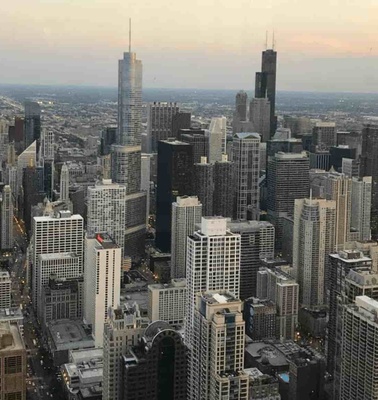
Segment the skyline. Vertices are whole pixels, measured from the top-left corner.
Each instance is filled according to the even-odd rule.
[[[225,0],[188,3],[164,0],[152,5],[144,0],[136,2],[130,0],[120,5],[116,0],[40,0],[16,0],[3,6],[3,22],[0,29],[1,83],[116,86],[117,76],[117,62],[128,49],[128,18],[132,18],[132,49],[143,62],[145,72],[143,86],[150,88],[240,89],[254,90],[254,72],[260,70],[261,53],[265,48],[265,34],[269,32],[269,46],[274,32],[278,58],[277,89],[283,91],[321,91],[378,92],[378,78],[374,73],[378,60],[378,28],[372,18],[378,7],[368,0],[361,2],[353,0],[342,6],[336,2],[322,0],[309,12],[310,1],[294,1],[289,5],[280,0],[259,1],[239,0],[230,5]]]

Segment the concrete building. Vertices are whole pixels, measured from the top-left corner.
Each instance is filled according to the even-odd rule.
[[[154,102],[147,105],[147,153],[157,153],[157,145],[158,141],[162,140],[166,140],[172,136],[172,120],[174,115],[179,112],[179,108],[176,103],[170,102]]]
[[[234,135],[233,144],[233,159],[235,167],[235,176],[236,188],[234,210],[234,219],[239,220],[259,220],[260,208],[259,206],[260,200],[259,178],[260,156],[259,148],[261,139],[259,133],[238,133]]]
[[[240,91],[236,94],[235,103],[236,108],[234,118],[238,121],[247,121],[247,107],[248,97],[247,93],[243,91]]]
[[[196,196],[178,196],[175,202],[172,203],[171,252],[171,278],[184,278],[186,275],[186,260],[187,238],[188,236],[193,234],[196,229],[196,225],[201,222],[202,212],[202,205]]]
[[[249,400],[282,400],[279,392],[279,386],[278,379],[274,377],[267,374],[263,374],[258,368],[245,368],[244,371],[248,376],[249,380]]]
[[[41,139],[41,144],[40,159],[46,162],[50,161],[54,161],[55,155],[54,147],[55,139],[54,132],[50,130],[44,129],[42,130]]]
[[[130,348],[138,343],[148,325],[149,320],[141,315],[139,308],[136,304],[132,305],[125,304],[124,306],[113,310],[109,315],[104,327],[104,340],[103,344],[104,354],[103,379],[103,400],[122,400],[123,375],[122,366],[120,361],[122,356],[127,353]]]
[[[120,303],[120,292],[122,257],[122,249],[106,234],[97,234],[93,237],[87,236],[86,243],[84,278],[85,285],[84,298],[84,318],[89,325],[91,323],[96,347],[102,347],[103,343],[104,328],[104,324],[108,317],[108,313],[109,309],[118,307]]]
[[[59,199],[64,202],[67,202],[69,199],[69,186],[70,182],[69,177],[69,171],[68,167],[66,163],[64,163],[61,169],[60,180],[60,186]]]
[[[172,325],[183,325],[185,313],[186,289],[186,279],[172,279],[171,283],[167,284],[153,284],[148,286],[148,317],[151,322],[156,321],[164,321]]]
[[[366,296],[358,296],[355,301],[355,305],[348,305],[343,307],[343,320],[341,349],[342,353],[340,377],[340,399],[347,400],[361,398],[372,399],[377,396],[378,374],[374,367],[378,354],[378,350],[375,338],[378,333],[377,313],[378,311],[378,302]]]
[[[102,182],[97,182],[95,186],[88,188],[87,203],[87,229],[88,235],[92,236],[100,232],[107,233],[122,249],[124,245],[126,220],[126,186],[111,182],[113,180],[102,180]]]
[[[226,398],[230,400],[247,400],[249,379],[247,374],[243,371],[244,363],[244,342],[245,326],[242,314],[242,302],[228,291],[222,290],[220,291],[205,291],[197,294],[194,317],[194,327],[192,347],[192,355],[189,365],[189,376],[188,397],[193,400]]]
[[[372,177],[364,177],[360,179],[356,178],[352,178],[351,199],[351,217],[350,221],[351,225],[351,230],[354,230],[358,232],[358,240],[363,241],[371,240],[371,231],[370,227],[371,213],[372,182]]]
[[[187,400],[187,352],[180,333],[165,322],[161,321],[155,321],[148,326],[138,344],[130,349],[129,352],[122,357],[123,377],[123,399],[146,399],[157,400],[161,399],[168,400]]]
[[[299,301],[302,306],[311,307],[316,307],[325,303],[325,285],[328,256],[335,248],[336,211],[336,201],[311,199],[299,199],[295,200],[294,222],[293,235],[293,266],[300,290],[300,297]]]
[[[226,117],[222,116],[223,117],[212,118],[210,123],[209,130],[207,133],[209,136],[209,151],[208,158],[210,163],[222,161],[222,154],[226,154],[226,141],[227,125],[227,121]]]
[[[12,283],[9,272],[4,270],[0,272],[0,309],[10,309],[11,307],[11,301]]]
[[[31,296],[35,310],[37,310],[43,286],[48,283],[49,276],[55,272],[58,278],[83,276],[83,218],[79,215],[73,215],[67,211],[62,211],[51,216],[33,217],[33,224],[32,247],[31,272],[31,285],[32,291]]]
[[[10,185],[6,185],[2,188],[1,195],[1,205],[0,203],[1,211],[1,250],[9,250],[13,248],[14,242],[14,238],[13,234],[14,228],[14,211],[12,193]]]
[[[253,130],[261,135],[261,141],[266,142],[270,139],[271,135],[270,122],[270,102],[268,98],[253,98],[250,103],[250,107],[249,111],[250,115],[250,121],[253,126]]]
[[[1,369],[0,374],[1,380],[0,397],[3,399],[9,399],[26,400],[26,392],[27,358],[25,346],[22,335],[17,323],[3,322],[0,325],[0,361]]]
[[[235,186],[234,177],[234,163],[229,161],[226,154],[222,154],[221,161],[214,162],[213,181],[214,192],[213,197],[213,215],[224,216],[222,217],[232,218],[233,212],[233,206]]]
[[[327,150],[331,147],[337,145],[337,139],[336,124],[333,122],[317,122],[313,129],[313,146],[321,150]]]
[[[270,300],[263,300],[253,297],[244,301],[244,316],[246,328],[246,334],[254,341],[258,341],[268,339],[275,339],[277,332],[276,324],[277,320],[277,311],[275,303]]]

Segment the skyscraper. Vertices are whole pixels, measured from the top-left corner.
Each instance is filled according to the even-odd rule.
[[[176,141],[162,141],[158,142],[157,190],[156,209],[156,246],[163,252],[170,252],[171,238],[171,222],[172,204],[178,196],[192,195],[192,148],[189,144],[174,140]]]
[[[358,239],[362,241],[370,240],[371,238],[370,220],[371,214],[371,206],[372,184],[372,177],[364,177],[360,179],[356,178],[352,178],[351,201],[351,228],[358,232]]]
[[[336,126],[334,122],[317,122],[313,129],[313,144],[314,148],[318,148],[320,150],[329,150],[333,146],[337,146],[337,137]]]
[[[124,52],[123,59],[119,60],[118,91],[118,121],[117,144],[124,146],[141,146],[141,141],[142,104],[142,72],[143,74],[142,62],[136,58],[136,53],[130,52]]]
[[[183,112],[179,111],[172,116],[172,130],[171,130],[173,139],[174,138],[179,139],[179,131],[182,129],[190,129],[191,127],[191,113],[189,112]]]
[[[66,163],[64,163],[61,169],[60,180],[60,190],[59,197],[61,201],[65,202],[69,201],[69,172],[68,167]]]
[[[88,235],[92,236],[98,233],[107,233],[115,242],[119,246],[123,249],[125,237],[126,215],[126,186],[114,183],[110,180],[104,180],[101,182],[97,182],[95,186],[88,187],[87,202],[87,229]]]
[[[234,135],[233,144],[233,158],[235,169],[235,188],[234,219],[239,220],[258,220],[260,212],[259,203],[260,199],[259,180],[260,156],[259,145],[260,147],[260,135],[256,133],[238,133]]]
[[[193,193],[198,197],[201,202],[202,206],[202,216],[213,216],[213,205],[214,201],[213,197],[214,193],[214,165],[207,163],[207,157],[201,157],[201,162],[193,164]]]
[[[267,98],[270,103],[270,126],[271,136],[274,134],[277,126],[277,123],[275,113],[276,80],[277,56],[277,52],[272,49],[268,49],[262,52],[262,61],[261,72],[256,72],[255,87],[255,98]]]
[[[326,266],[328,260],[328,256],[334,249],[335,244],[336,202],[324,200],[315,200],[311,199],[295,199],[293,238],[293,267],[299,284],[300,292],[300,297],[299,301],[302,306],[309,307],[315,307],[325,304],[325,288]]]
[[[39,142],[41,134],[41,110],[40,106],[37,102],[27,101],[26,100],[25,104],[24,135],[25,139],[25,147],[28,147],[35,141]],[[39,145],[37,145],[37,150],[38,152]]]
[[[265,98],[253,98],[250,103],[250,121],[253,126],[253,130],[261,135],[261,141],[266,142],[271,138],[270,119],[270,103],[269,99]]]
[[[276,247],[279,251],[282,246],[283,235],[282,230],[282,218],[285,216],[293,217],[294,213],[294,203],[295,199],[302,199],[308,197],[309,193],[309,160],[305,152],[299,154],[287,153],[278,153],[273,157],[268,160],[267,175],[267,191],[268,195],[267,202],[268,220],[275,226],[276,232]]]
[[[248,97],[247,93],[243,91],[239,91],[236,96],[235,103],[236,101],[236,107],[235,118],[239,121],[247,121],[247,105]]]
[[[208,158],[209,154],[209,144],[210,136],[206,135],[204,130],[180,130],[180,139],[182,142],[189,143],[192,147],[192,153],[193,157],[192,164],[196,163],[200,163],[203,156]]]
[[[92,324],[92,331],[95,338],[95,347],[103,347],[104,325],[108,317],[108,310],[119,307],[120,296],[122,248],[115,243],[113,239],[106,234],[97,234],[93,237],[87,236],[86,243],[84,277],[85,290],[84,293],[84,318],[88,324]]]
[[[222,154],[226,154],[226,141],[227,125],[227,121],[226,117],[222,116],[223,117],[212,118],[210,123],[208,135],[209,135],[209,162],[212,163],[219,161],[222,161]]]
[[[190,196],[178,196],[175,202],[172,203],[171,252],[171,278],[185,278],[186,274],[186,259],[187,237],[195,232],[197,223],[198,225],[201,221],[202,213],[202,205],[196,196],[188,197]]]
[[[372,176],[372,192],[371,215],[371,222],[372,232],[377,235],[378,231],[378,124],[369,124],[364,125],[362,132],[362,146],[361,161],[360,176]]]
[[[157,153],[157,145],[158,141],[167,139],[172,137],[172,123],[173,117],[178,111],[179,113],[179,108],[176,103],[166,102],[156,102],[148,104],[147,127],[147,143],[148,141],[147,150],[148,153]]]
[[[248,375],[243,371],[244,363],[244,348],[245,326],[242,313],[242,302],[230,292],[223,290],[219,291],[205,291],[197,294],[194,315],[194,327],[192,349],[192,357],[189,367],[189,376],[192,380],[189,385],[189,398],[194,400],[211,399],[248,400]]]
[[[9,185],[5,185],[2,189],[1,194],[1,250],[8,250],[13,248],[14,241],[13,240],[13,220],[14,216],[13,207],[12,193],[11,189]]]
[[[50,130],[44,129],[43,128],[41,135],[41,145],[40,158],[44,160],[45,161],[53,161],[54,159],[54,132]]]
[[[234,175],[234,163],[229,161],[226,154],[223,154],[221,161],[214,163],[214,181],[213,210],[213,215],[216,215],[225,217],[232,218],[233,212],[233,205],[235,188]]]

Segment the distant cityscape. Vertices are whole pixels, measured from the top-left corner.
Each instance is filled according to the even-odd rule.
[[[251,75],[251,87],[235,90],[143,89],[143,62],[129,49],[118,62],[118,88],[0,85],[0,353],[0,399],[135,400],[372,400],[378,398],[377,340],[378,318],[378,94],[277,92],[278,52],[273,48],[262,51],[261,70]]]

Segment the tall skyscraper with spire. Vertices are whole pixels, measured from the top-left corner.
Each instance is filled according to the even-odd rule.
[[[68,167],[66,163],[64,163],[61,170],[60,181],[60,200],[65,202],[69,200],[69,172]]]

